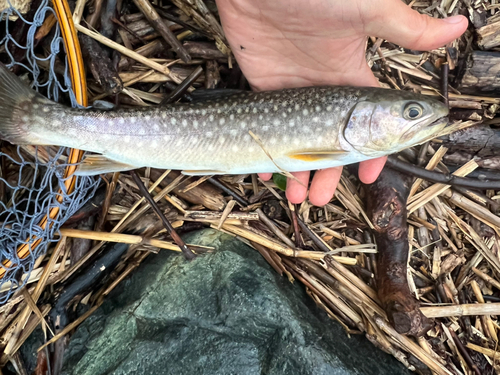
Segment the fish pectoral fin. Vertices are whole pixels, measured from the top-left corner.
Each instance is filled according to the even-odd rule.
[[[328,159],[333,160],[337,159],[342,156],[346,155],[348,152],[344,150],[339,150],[337,151],[320,151],[300,152],[288,154],[288,157],[294,159],[308,162],[312,162],[322,160],[326,160]]]
[[[83,161],[78,166],[75,175],[80,176],[92,176],[96,175],[109,173],[114,172],[118,172],[130,170],[138,168],[138,167],[112,160],[104,156],[100,155],[90,155],[85,157]]]
[[[185,175],[192,176],[212,175],[226,174],[225,172],[217,170],[184,170],[180,172]]]

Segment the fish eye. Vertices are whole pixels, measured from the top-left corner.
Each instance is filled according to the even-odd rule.
[[[416,103],[411,103],[406,106],[403,114],[405,118],[409,120],[413,120],[417,119],[421,117],[423,113],[423,107],[420,105]]]

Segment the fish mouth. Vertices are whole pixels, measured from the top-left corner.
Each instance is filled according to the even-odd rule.
[[[406,131],[401,135],[400,140],[403,141],[408,141],[414,137],[417,134],[422,131],[431,132],[430,136],[425,139],[422,143],[434,138],[438,135],[439,132],[443,130],[446,126],[450,124],[447,116],[443,116],[438,118],[432,122],[426,125],[422,126],[422,121],[412,126]],[[436,129],[439,128],[439,130]]]

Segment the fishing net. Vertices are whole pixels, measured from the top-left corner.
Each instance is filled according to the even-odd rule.
[[[65,185],[64,171],[68,165],[69,149],[55,147],[13,146],[3,141],[0,153],[0,305],[5,303],[13,293],[27,282],[38,258],[44,254],[51,243],[58,241],[57,232],[61,225],[83,205],[93,195],[98,184],[98,179],[87,177],[76,177],[74,190],[69,195]],[[74,106],[78,106],[71,88],[71,81],[60,28],[57,23],[45,38],[43,48],[36,47],[35,35],[44,22],[54,11],[48,4],[48,0],[33,1],[30,21],[26,18],[8,2],[7,9],[2,9],[0,0],[0,56],[8,56],[8,68],[19,64],[21,72],[28,72],[29,82],[32,88],[57,101],[63,97]],[[27,30],[24,44],[15,40],[12,34],[14,29],[18,29],[20,22]],[[63,75],[56,75],[56,63],[65,67]],[[58,214],[52,219],[49,214],[58,209]],[[18,16],[20,21],[12,20]]]

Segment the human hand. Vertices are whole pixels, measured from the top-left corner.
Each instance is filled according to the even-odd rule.
[[[441,20],[422,15],[408,7],[400,0],[216,0],[225,33],[240,67],[254,90],[267,90],[295,87],[326,85],[378,86],[378,82],[365,61],[366,36],[380,37],[407,48],[418,50],[428,50],[442,46],[459,37],[467,29],[468,20],[461,15]],[[312,204],[320,206],[330,202],[340,178],[342,166],[317,171],[310,186],[309,199]],[[291,203],[301,203],[306,197],[310,171],[293,173],[297,180],[288,179],[286,194]],[[373,183],[383,168],[386,158],[379,158],[360,163],[359,178],[364,183]],[[264,180],[270,179],[272,174],[260,174]]]

